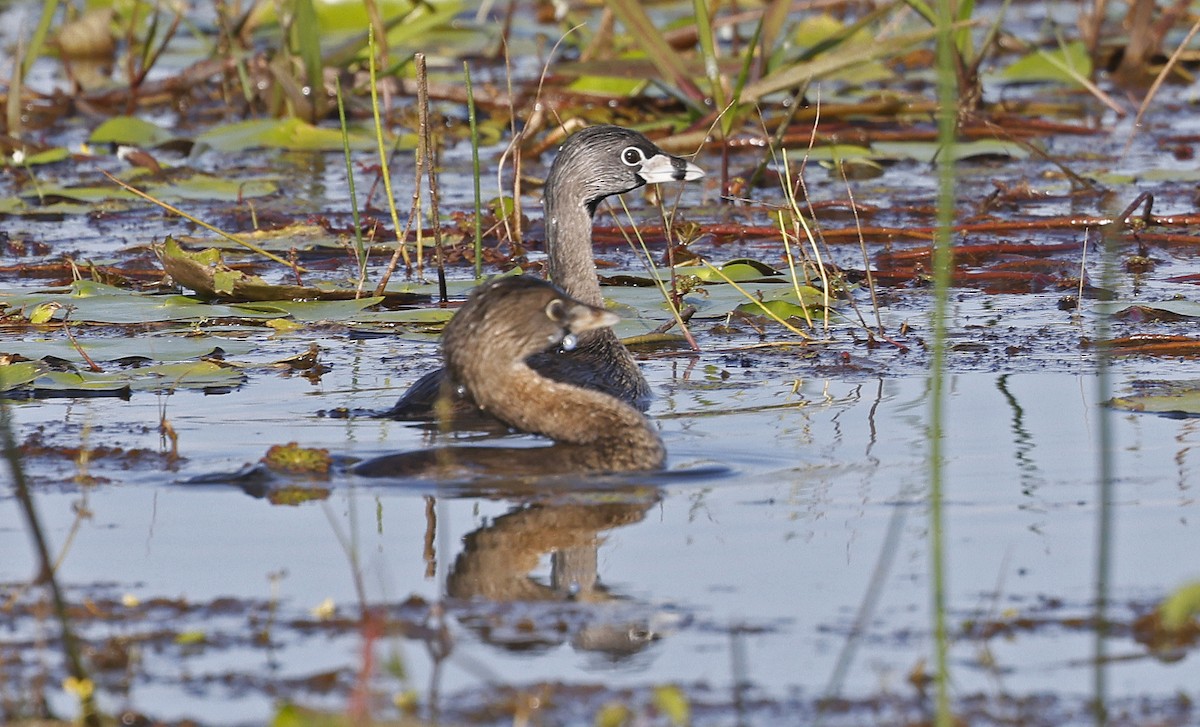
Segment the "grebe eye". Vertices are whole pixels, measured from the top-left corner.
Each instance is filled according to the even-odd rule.
[[[621,158],[624,164],[631,166],[636,166],[645,161],[645,157],[642,151],[638,147],[631,146],[624,149],[621,154]]]
[[[561,299],[555,298],[548,303],[545,308],[545,314],[551,321],[559,322],[565,319],[565,306]]]

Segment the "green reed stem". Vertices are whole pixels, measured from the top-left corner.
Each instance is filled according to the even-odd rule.
[[[1099,727],[1109,724],[1107,704],[1107,640],[1109,635],[1108,612],[1112,565],[1112,544],[1115,533],[1114,514],[1112,504],[1115,486],[1115,433],[1112,419],[1113,411],[1105,403],[1111,399],[1111,349],[1102,346],[1098,353],[1096,383],[1099,406],[1097,428],[1098,460],[1097,464],[1098,498],[1096,536],[1094,639],[1093,652],[1093,722]],[[1123,224],[1105,226],[1101,234],[1102,241],[1100,283],[1102,289],[1111,290],[1115,287],[1118,258],[1117,246]],[[1105,341],[1111,338],[1109,319],[1103,314],[1097,317],[1096,340]]]
[[[359,210],[357,203],[350,145],[342,91],[340,80],[335,77],[335,84],[336,98],[342,137],[343,147],[354,231],[355,249],[359,270],[357,290],[361,291],[365,283],[368,258],[368,252],[365,248],[361,230]]]
[[[951,230],[955,214],[955,184],[954,151],[958,105],[957,80],[953,31],[954,0],[937,0],[937,80],[939,140],[937,222],[933,253],[934,302],[932,313],[933,344],[930,379],[930,432],[929,467],[930,495],[929,518],[931,573],[931,603],[935,644],[935,726],[952,727],[954,722],[949,700],[948,636],[947,632],[945,540],[943,503],[944,491],[944,439],[946,408],[946,387],[947,319],[952,267]]]
[[[397,237],[397,243],[406,267],[411,268],[411,263],[404,240],[401,236],[401,228],[392,187],[386,149],[384,144],[383,131],[379,106],[377,79],[376,52],[373,26],[368,26],[368,33],[369,76],[373,116],[378,151],[380,156],[381,172],[390,214]]]
[[[470,71],[468,62],[464,60],[463,65],[466,87],[468,110],[468,116],[472,153],[474,192],[474,250],[475,280],[482,280],[482,211],[479,145],[476,108]]]
[[[61,638],[68,673],[74,679],[76,695],[79,701],[81,723],[87,727],[99,727],[102,723],[95,701],[92,682],[89,677],[80,654],[79,646],[68,613],[66,601],[58,583],[46,538],[37,513],[24,471],[20,451],[13,431],[10,407],[7,399],[0,397],[0,432],[5,458],[9,464],[14,494],[25,517],[34,547],[39,569],[38,581],[45,584],[49,591],[62,633]]]

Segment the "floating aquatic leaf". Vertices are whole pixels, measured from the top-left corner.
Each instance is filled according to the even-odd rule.
[[[115,116],[107,119],[95,129],[89,137],[89,143],[96,144],[109,143],[124,144],[143,147],[150,147],[171,141],[175,138],[169,131],[137,117],[127,116]]]
[[[288,333],[303,329],[304,325],[300,323],[282,318],[270,320],[266,322],[267,326],[273,329],[278,333]]]
[[[1160,605],[1158,610],[1162,620],[1162,624],[1165,629],[1173,631],[1180,630],[1197,616],[1200,612],[1200,582],[1194,582],[1185,585],[1171,593]]]
[[[40,325],[48,323],[53,317],[55,313],[62,309],[61,305],[55,302],[48,302],[37,305],[29,314],[28,317],[31,324]]]
[[[1004,157],[1019,160],[1029,158],[1030,152],[1026,148],[1016,143],[999,139],[979,139],[973,141],[956,143],[953,148],[953,157],[955,161],[981,157]],[[934,142],[911,141],[913,142],[879,142],[872,145],[874,159],[913,160],[930,164],[936,160],[942,148]]]
[[[240,304],[239,307],[247,310],[276,311],[283,315],[287,315],[298,321],[307,322],[330,321],[346,321],[354,319],[362,311],[383,301],[384,297],[368,297],[355,300],[324,300],[306,301],[274,300],[264,304],[248,303]]]
[[[45,366],[35,361],[28,361],[0,365],[0,391],[8,391],[34,381],[42,372]]]
[[[70,157],[70,151],[63,147],[52,147],[31,154],[27,154],[18,160],[10,156],[0,156],[0,162],[4,166],[10,166],[17,167],[46,165],[60,162]]]
[[[169,363],[108,372],[80,371],[76,372],[60,371],[45,372],[27,384],[34,392],[42,396],[53,394],[68,396],[104,394],[109,395],[126,396],[132,391],[155,391],[183,389],[230,390],[243,384],[247,377],[241,370],[207,361]]]
[[[120,324],[212,319],[217,318],[269,318],[278,316],[280,312],[267,313],[226,305],[204,303],[186,296],[138,293],[90,281],[76,281],[69,289],[58,292],[6,295],[0,292],[0,302],[13,307],[34,306],[48,302],[55,302],[64,306],[71,306],[71,321],[82,322]]]
[[[272,252],[287,252],[293,249],[300,251],[310,251],[318,249],[344,250],[347,244],[321,226],[300,223],[269,230],[258,230],[237,233],[239,238]],[[232,250],[245,251],[245,247],[223,237],[210,238],[188,235],[175,236],[176,241],[183,244],[204,248],[203,252],[188,252],[192,256],[205,254],[214,256],[211,264],[220,258],[220,252]]]
[[[665,685],[654,688],[654,702],[659,711],[668,717],[672,725],[682,727],[691,723],[690,705],[685,694],[679,687],[672,685]]]
[[[749,258],[742,258],[726,262],[719,267],[724,276],[736,282],[757,281],[779,276],[781,272],[766,264]],[[726,279],[706,265],[680,265],[675,267],[676,275],[691,275],[707,283],[724,283]]]
[[[92,360],[100,363],[135,357],[142,357],[161,362],[193,360],[219,353],[236,356],[251,352],[259,346],[255,343],[240,339],[224,338],[210,335],[201,337],[172,334],[156,335],[142,332],[137,336],[98,337],[92,336],[77,341]],[[77,363],[84,363],[83,357],[65,335],[60,333],[56,338],[27,338],[20,341],[0,341],[0,352],[19,355],[32,360],[51,358]]]
[[[1008,81],[1027,82],[1061,82],[1080,86],[1079,77],[1086,79],[1090,76],[1092,68],[1090,56],[1085,44],[1079,40],[1054,50],[1036,50],[1016,61],[1001,73],[1001,78]]]
[[[156,179],[149,176],[147,170],[139,169],[126,174],[130,181],[151,196],[166,201],[235,201],[242,198],[267,196],[279,190],[275,182],[267,180],[233,180],[197,172],[174,175],[169,181]],[[132,200],[139,198],[132,193],[115,185],[92,186],[88,185],[72,186],[48,183],[40,186],[38,190],[43,198],[89,203]],[[35,190],[29,190],[25,196],[32,196]]]
[[[582,94],[618,98],[631,97],[642,93],[650,83],[644,78],[630,78],[615,76],[586,75],[578,78],[566,86],[571,92]]]
[[[339,129],[318,127],[293,117],[277,119],[255,119],[223,125],[204,132],[197,137],[197,142],[203,142],[220,152],[235,152],[258,148],[269,148],[314,151],[339,151],[343,149],[342,133]],[[349,130],[348,137],[351,148],[362,150],[374,148],[375,141],[373,136],[364,132]]]
[[[1138,381],[1133,384],[1135,393],[1125,396],[1114,397],[1107,403],[1114,408],[1127,411],[1164,414],[1178,416],[1200,416],[1200,380],[1178,380],[1176,381]]]
[[[314,475],[329,475],[332,461],[328,449],[300,447],[297,442],[291,442],[285,445],[272,445],[261,460],[272,471],[294,474],[300,473]]]
[[[405,309],[381,311],[366,311],[354,316],[352,320],[362,323],[417,323],[426,324],[447,322],[454,314],[454,310],[446,308],[409,308]]]

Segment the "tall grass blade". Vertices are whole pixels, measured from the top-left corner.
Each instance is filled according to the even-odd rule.
[[[29,532],[32,538],[40,572],[38,581],[44,583],[49,591],[61,632],[61,638],[67,669],[77,688],[82,723],[87,727],[100,727],[102,721],[96,706],[92,684],[81,656],[79,644],[72,627],[66,601],[59,586],[49,549],[35,506],[24,471],[20,450],[14,434],[8,399],[0,397],[0,436],[3,444],[4,456],[9,465],[14,494],[25,517]]]
[[[369,75],[374,127],[376,134],[377,147],[380,159],[381,173],[390,214],[396,236],[397,251],[403,259],[407,268],[412,267],[405,243],[407,232],[402,233],[392,187],[387,153],[383,137],[383,130],[379,105],[375,48],[373,27],[368,27]],[[376,289],[376,295],[381,294],[387,283],[396,261],[395,254],[392,261]]]
[[[356,257],[359,269],[356,293],[360,293],[365,283],[368,258],[368,254],[363,241],[358,204],[357,202],[351,152],[341,84],[339,79],[335,77],[336,99],[342,136],[344,155],[354,231],[355,249]]]
[[[30,38],[27,50],[20,64],[20,76],[23,80],[28,74],[32,64],[40,54],[59,4],[58,0],[43,0],[42,9],[38,24]]]
[[[224,238],[249,250],[288,267],[297,272],[308,272],[306,269],[280,257],[251,242],[240,238],[199,219],[168,203],[158,199],[147,193],[130,185],[106,171],[100,170],[101,174],[117,185],[129,192]]]
[[[1113,421],[1113,409],[1101,403],[1097,415],[1097,445],[1098,451],[1097,474],[1098,483],[1096,496],[1098,501],[1096,533],[1093,666],[1093,683],[1092,708],[1094,725],[1103,727],[1109,723],[1107,706],[1108,612],[1112,566],[1112,544],[1115,533],[1113,502],[1116,472],[1114,453],[1116,444]],[[1114,290],[1119,262],[1119,246],[1122,240],[1125,220],[1121,220],[1122,224],[1105,226],[1101,234],[1102,243],[1100,285],[1105,290]],[[1112,392],[1109,348],[1102,347],[1098,355],[1096,376],[1097,402],[1105,402],[1111,400]],[[1100,314],[1097,318],[1096,331],[1097,340],[1110,340],[1109,317]]]
[[[463,65],[467,96],[469,129],[471,139],[473,174],[474,208],[474,262],[475,280],[482,280],[482,219],[481,172],[479,154],[479,138],[477,124],[477,116],[470,70],[468,62],[464,60]]]
[[[715,40],[708,8],[707,0],[693,0],[693,10],[705,73],[716,108],[723,109],[727,104],[717,57]],[[748,52],[752,56],[753,45],[749,45]]]
[[[810,62],[796,64],[775,72],[748,85],[742,92],[741,103],[752,103],[770,94],[804,84],[814,79],[841,71],[877,59],[901,53],[912,47],[937,37],[939,30],[931,29],[877,41],[872,44],[834,55],[829,55]],[[952,28],[961,27],[956,23]]]
[[[705,95],[691,79],[691,75],[677,52],[672,49],[646,12],[641,0],[608,0],[608,5],[613,11],[662,76],[676,87],[685,99],[689,100],[697,110],[702,109]]]
[[[935,647],[935,726],[952,727],[954,720],[949,701],[949,683],[944,514],[944,440],[946,408],[946,359],[948,343],[947,324],[949,291],[953,263],[951,232],[955,214],[955,145],[958,107],[957,62],[954,34],[954,0],[938,0],[936,81],[938,102],[938,135],[939,139],[937,221],[933,253],[934,302],[932,313],[933,344],[930,379],[929,476],[930,487],[929,520],[931,572],[931,606]]]
[[[320,31],[316,11],[312,0],[295,0],[295,15],[292,27],[293,39],[297,54],[300,58],[304,67],[307,85],[311,91],[310,97],[313,105],[314,113],[318,113],[320,95],[318,91],[323,88],[322,77],[323,68],[320,44]]]

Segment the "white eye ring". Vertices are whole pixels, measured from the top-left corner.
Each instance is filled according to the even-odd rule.
[[[642,164],[646,158],[641,149],[635,146],[629,146],[622,150],[621,155],[622,162],[628,166],[637,166]]]
[[[545,310],[545,315],[551,320],[557,322],[561,322],[566,318],[565,305],[561,299],[556,298],[547,303]]]

